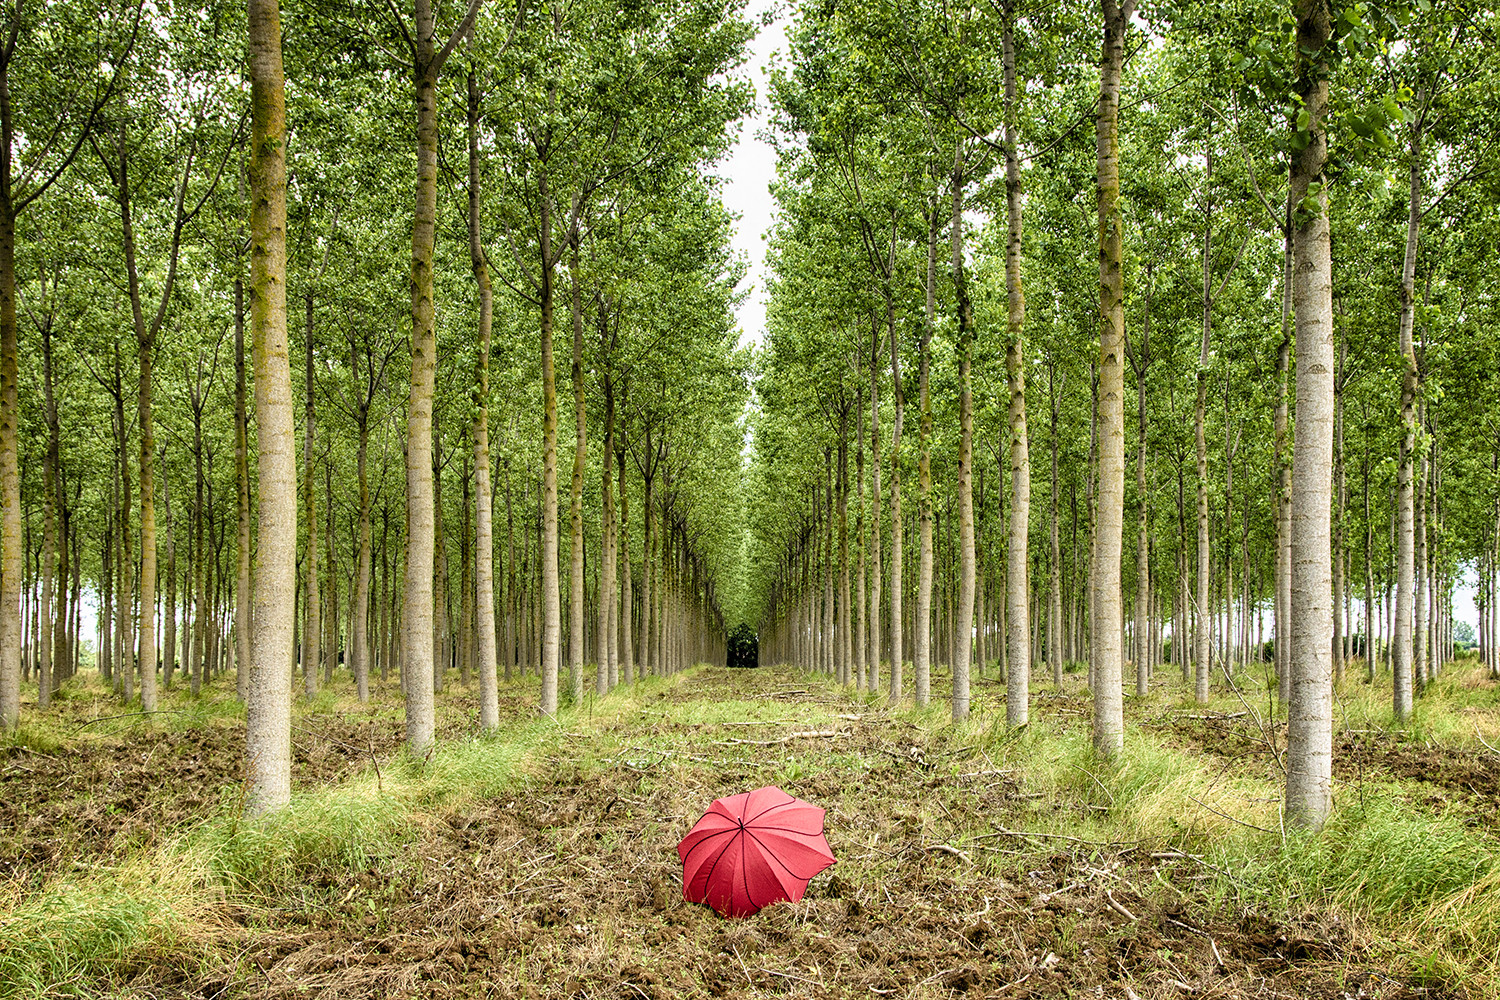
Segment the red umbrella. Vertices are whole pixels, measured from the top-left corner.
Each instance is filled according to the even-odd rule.
[[[717,799],[677,847],[684,867],[683,890],[685,900],[709,904],[722,916],[747,916],[778,900],[800,901],[811,878],[836,862],[824,834],[825,810],[790,795],[771,785],[753,791]]]

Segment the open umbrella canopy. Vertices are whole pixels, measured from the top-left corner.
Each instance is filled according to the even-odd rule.
[[[779,900],[796,901],[802,899],[810,879],[836,862],[824,834],[825,810],[790,795],[773,785],[716,800],[677,847],[684,869],[682,890],[687,901],[707,903],[722,916],[748,916]]]

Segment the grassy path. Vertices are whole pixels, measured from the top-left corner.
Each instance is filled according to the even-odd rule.
[[[0,847],[0,994],[16,996],[290,997],[952,997],[1427,997],[1492,995],[1500,934],[1500,883],[1495,865],[1496,770],[1477,758],[1464,724],[1494,735],[1496,693],[1456,672],[1424,706],[1423,730],[1394,733],[1352,693],[1340,745],[1339,813],[1324,840],[1283,842],[1278,821],[1277,728],[1232,696],[1205,709],[1186,706],[1173,686],[1127,707],[1133,718],[1123,762],[1106,766],[1089,752],[1085,693],[1038,689],[1034,726],[1007,734],[993,679],[979,684],[977,718],[955,729],[940,712],[893,711],[798,670],[701,667],[565,710],[556,721],[529,716],[526,687],[506,691],[509,719],[498,739],[478,739],[463,698],[446,708],[444,746],[428,761],[407,760],[395,742],[400,708],[389,691],[368,709],[326,698],[298,717],[299,795],[287,814],[258,825],[239,819],[236,711],[186,699],[146,730],[77,695],[58,724],[7,748],[0,790],[11,823]],[[813,881],[806,898],[736,922],[682,901],[675,844],[713,798],[770,783],[825,807],[837,865]]]

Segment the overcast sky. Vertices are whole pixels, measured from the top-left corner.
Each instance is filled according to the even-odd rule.
[[[765,315],[763,269],[766,245],[764,237],[773,223],[774,205],[768,188],[775,175],[775,153],[758,135],[768,121],[769,108],[767,71],[774,53],[786,50],[785,21],[783,17],[762,30],[751,44],[751,55],[744,70],[756,88],[756,114],[743,123],[738,144],[719,171],[725,179],[724,202],[739,217],[733,246],[749,261],[750,269],[743,288],[749,286],[751,294],[739,308],[740,343],[761,342]],[[762,13],[777,6],[764,0],[754,0],[749,14],[758,22]]]

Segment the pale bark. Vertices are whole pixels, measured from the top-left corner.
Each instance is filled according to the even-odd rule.
[[[602,696],[618,684],[617,641],[614,636],[617,608],[616,568],[613,540],[615,513],[612,470],[609,459],[615,448],[615,406],[612,379],[606,374],[604,378],[605,408],[605,426],[602,469],[601,540],[597,609],[597,628],[598,664],[595,693]],[[606,325],[605,306],[601,301],[601,338]]]
[[[633,581],[629,529],[629,507],[625,473],[625,447],[622,439],[615,452],[618,476],[619,508],[619,570],[621,577],[619,640],[621,682],[628,684],[635,680],[635,638],[633,618]]]
[[[570,272],[572,329],[573,333],[571,374],[575,408],[575,441],[570,499],[570,540],[569,661],[571,689],[574,702],[581,702],[583,695],[583,670],[585,659],[585,632],[584,625],[585,603],[583,511],[583,479],[587,457],[586,436],[587,416],[585,387],[582,370],[582,307],[577,242],[573,241]]]
[[[854,620],[854,682],[857,691],[864,691],[867,683],[868,616],[866,583],[867,571],[867,556],[869,549],[865,508],[864,484],[865,480],[863,387],[861,383],[856,394],[856,523],[857,561],[855,569]]]
[[[553,344],[554,312],[552,226],[547,174],[545,170],[538,174],[540,255],[542,264],[540,278],[540,329],[543,390],[543,478],[540,553],[541,622],[540,653],[541,678],[540,709],[544,715],[555,716],[558,709],[559,654],[561,622],[558,555],[557,495],[557,402]]]
[[[1134,0],[1103,0],[1105,27],[1101,61],[1100,95],[1096,123],[1101,326],[1100,331],[1098,428],[1099,466],[1098,507],[1095,521],[1091,658],[1095,679],[1093,725],[1093,743],[1097,753],[1112,758],[1123,750],[1121,575],[1121,543],[1124,493],[1123,364],[1124,292],[1122,222],[1119,206],[1118,104],[1125,36],[1134,7]]]
[[[435,719],[432,677],[435,666],[433,581],[435,533],[432,470],[432,415],[436,358],[434,264],[438,132],[436,87],[441,69],[457,40],[466,35],[477,14],[480,0],[470,0],[467,16],[440,51],[435,51],[435,19],[431,0],[414,0],[412,64],[416,109],[417,164],[412,231],[411,282],[411,380],[408,400],[406,462],[407,540],[401,620],[401,653],[406,699],[406,737],[410,750],[419,755],[425,753],[433,743]]]
[[[836,602],[836,675],[841,686],[850,683],[852,660],[852,619],[851,615],[848,504],[848,481],[847,402],[840,409],[837,481],[837,496],[838,588]]]
[[[890,463],[891,469],[891,609],[891,664],[889,697],[892,702],[899,702],[903,696],[904,650],[903,588],[903,527],[900,472],[901,440],[904,412],[904,394],[900,373],[899,354],[893,308],[888,294],[886,311],[893,391],[893,427]]]
[[[1278,682],[1278,699],[1285,704],[1290,699],[1290,638],[1293,613],[1291,606],[1291,510],[1292,488],[1289,448],[1289,377],[1292,334],[1292,310],[1293,260],[1290,221],[1288,216],[1283,258],[1282,336],[1279,343],[1276,363],[1277,399],[1273,417],[1277,490],[1276,503],[1275,643],[1274,657]],[[1368,479],[1366,485],[1366,522],[1369,529]],[[1370,607],[1367,594],[1367,612]]]
[[[1148,415],[1147,374],[1151,358],[1150,337],[1152,285],[1152,266],[1147,263],[1147,288],[1144,301],[1142,329],[1139,350],[1132,353],[1126,340],[1127,354],[1135,369],[1138,400],[1136,482],[1139,501],[1137,551],[1137,583],[1135,619],[1136,696],[1145,697],[1148,693],[1155,644],[1152,635],[1149,512],[1146,471]]]
[[[310,289],[305,296],[305,400],[303,461],[303,515],[306,520],[306,533],[304,563],[304,601],[301,657],[306,698],[311,699],[317,695],[321,660],[320,633],[321,612],[318,567],[318,536],[314,465],[315,421],[315,388],[313,334],[313,296]]]
[[[235,401],[235,454],[237,522],[236,545],[236,579],[234,621],[235,632],[236,678],[241,697],[247,697],[248,668],[251,661],[252,597],[251,558],[251,519],[244,341],[243,282],[237,278],[235,285],[236,310],[235,323],[235,358],[236,378]]]
[[[498,690],[496,663],[497,647],[494,587],[494,552],[488,427],[489,369],[493,320],[493,290],[480,232],[481,183],[478,129],[480,102],[476,73],[471,66],[467,78],[467,131],[469,180],[468,203],[469,246],[472,270],[479,292],[479,310],[472,428],[475,487],[475,592],[477,659],[480,693],[480,726],[487,732],[499,727]],[[509,658],[506,665],[507,679],[510,672]]]
[[[869,534],[871,549],[871,570],[869,611],[869,641],[867,652],[869,661],[867,689],[872,693],[880,691],[880,667],[883,644],[881,609],[883,589],[881,466],[879,426],[880,398],[879,388],[880,356],[879,327],[872,318],[870,362],[870,445],[872,464],[872,486]]]
[[[973,409],[971,375],[974,329],[974,318],[963,260],[963,241],[962,224],[964,173],[963,145],[961,141],[956,148],[952,182],[951,263],[957,310],[960,437],[958,459],[958,520],[959,574],[957,618],[954,628],[954,647],[952,655],[952,715],[955,722],[968,718],[970,704],[970,662],[976,594],[976,562],[973,493]]]
[[[1058,444],[1060,409],[1060,393],[1055,360],[1049,365],[1050,429],[1051,476],[1049,508],[1049,608],[1047,617],[1048,647],[1047,653],[1054,685],[1060,688],[1062,684],[1064,654],[1063,649],[1062,571],[1058,511],[1059,491],[1059,467]]]
[[[1196,381],[1197,390],[1194,428],[1196,455],[1197,501],[1197,569],[1194,691],[1195,699],[1200,705],[1208,700],[1213,617],[1210,606],[1211,552],[1209,529],[1207,454],[1205,424],[1212,323],[1211,281],[1212,153],[1210,148],[1207,162],[1202,259],[1202,318],[1200,352]]]
[[[252,85],[250,319],[254,363],[258,458],[259,543],[252,617],[254,632],[249,670],[247,729],[247,808],[254,813],[280,808],[290,800],[292,647],[295,629],[294,612],[297,503],[292,400],[286,314],[286,227],[285,114],[278,0],[249,0],[249,62]]]
[[[20,589],[23,547],[19,463],[19,373],[14,264],[15,218],[10,195],[10,162],[9,95],[6,74],[9,65],[0,65],[0,100],[7,119],[0,151],[6,162],[0,166],[0,182],[6,189],[0,193],[0,731],[16,729],[19,721],[21,665]]]
[[[919,456],[918,463],[920,516],[919,527],[920,549],[916,611],[914,663],[915,683],[914,701],[917,707],[926,707],[930,696],[931,629],[933,572],[933,513],[931,471],[932,414],[929,387],[930,343],[934,327],[938,216],[935,203],[929,210],[925,316],[919,346]]]
[[[42,327],[44,404],[48,435],[43,464],[44,518],[41,591],[38,617],[40,628],[40,657],[37,670],[38,692],[38,711],[45,711],[50,708],[54,684],[53,598],[57,553],[56,507],[58,498],[57,479],[60,439],[55,396],[51,335],[51,316]]]
[[[372,534],[368,469],[368,396],[356,400],[355,420],[357,437],[356,470],[358,506],[356,541],[356,566],[351,603],[352,616],[348,641],[348,665],[355,681],[357,698],[362,705],[369,700],[370,648],[367,619],[372,572]],[[358,371],[358,357],[351,338],[351,363],[354,371]],[[330,612],[336,615],[337,602],[331,605]],[[337,645],[329,653],[336,657]]]
[[[1016,133],[1017,105],[1014,44],[1014,0],[1006,0],[1003,45],[1007,236],[1006,253],[1007,330],[1006,365],[1009,403],[1011,495],[1007,551],[1005,616],[1006,644],[1007,724],[1015,728],[1029,723],[1029,694],[1031,659],[1031,624],[1029,620],[1029,529],[1031,482],[1025,388],[1024,297],[1021,270],[1022,224],[1022,190]]]
[[[1288,730],[1286,812],[1289,825],[1319,830],[1331,808],[1332,728],[1330,524],[1334,350],[1333,346],[1331,252],[1326,181],[1327,145],[1324,122],[1328,110],[1329,89],[1324,65],[1331,21],[1328,0],[1296,0],[1299,75],[1296,87],[1309,117],[1307,146],[1293,157],[1289,197],[1296,209],[1293,222],[1297,424],[1293,455],[1292,562],[1291,699]]]
[[[1414,499],[1413,465],[1417,444],[1417,395],[1419,371],[1413,336],[1415,313],[1415,269],[1419,246],[1422,211],[1422,130],[1419,116],[1411,129],[1410,144],[1408,219],[1400,287],[1399,347],[1403,363],[1400,404],[1401,440],[1397,479],[1397,502],[1396,605],[1392,651],[1394,713],[1397,720],[1405,720],[1413,709]]]

